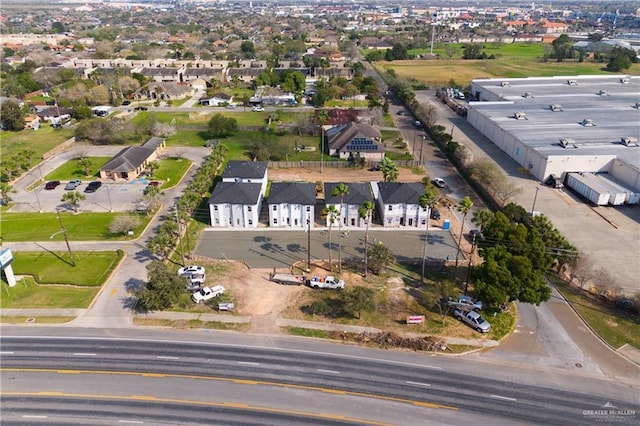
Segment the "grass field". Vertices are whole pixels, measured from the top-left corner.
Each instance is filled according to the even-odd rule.
[[[497,46],[491,43],[485,43],[484,51],[489,55],[495,55],[497,59],[477,60],[467,60],[459,59],[462,53],[461,45],[453,45],[457,50],[456,57],[448,59],[443,47],[434,48],[434,53],[440,54],[442,59],[428,60],[411,60],[387,62],[381,60],[373,65],[380,70],[385,70],[393,69],[399,76],[434,87],[438,87],[446,84],[452,80],[462,87],[467,86],[472,79],[505,77],[507,78],[542,77],[548,76],[614,74],[605,70],[606,63],[586,62],[556,62],[552,60],[548,62],[543,62],[544,47],[543,43],[533,44],[520,43],[514,44],[502,44]],[[625,72],[616,74],[625,74],[640,75],[640,64],[633,64],[631,68]],[[422,49],[409,51],[414,54],[423,53],[429,53],[429,49]]]
[[[38,285],[30,278],[26,277],[21,280],[13,287],[9,287],[3,282],[0,294],[0,308],[5,309],[43,309],[47,308],[58,309],[72,309],[87,308],[96,295],[99,291],[99,287],[80,287],[64,285]]]
[[[23,241],[64,241],[59,222],[54,213],[3,213],[0,219],[0,226],[3,240],[16,242]],[[120,213],[104,213],[84,212],[79,214],[61,213],[63,223],[70,241],[98,241],[102,240],[117,241],[124,241],[137,238],[148,224],[150,217],[143,215],[137,215],[141,223],[134,231],[134,235],[130,236],[110,234],[108,230],[109,225]]]
[[[14,252],[14,261],[12,265],[15,275],[32,275],[38,284],[64,284],[78,286],[101,286],[125,254],[120,251],[108,251],[72,252],[76,266],[72,264],[69,252],[55,252],[43,250],[35,252]]]
[[[69,160],[67,161],[45,176],[45,180],[57,180],[66,181],[74,179],[87,180],[91,180],[99,176],[99,169],[111,159],[111,157],[87,157],[92,163],[88,176],[85,172],[78,164],[78,159]]]
[[[38,163],[42,157],[42,155],[73,136],[73,131],[66,129],[57,130],[47,125],[40,127],[38,131],[28,130],[17,132],[0,131],[0,139],[2,142],[0,145],[0,158],[8,158],[19,154],[25,150],[33,150],[35,153],[33,160],[34,164]]]

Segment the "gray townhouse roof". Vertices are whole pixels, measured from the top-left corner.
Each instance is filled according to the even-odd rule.
[[[228,73],[226,73],[230,76],[235,75],[256,77],[266,70],[263,68],[229,68]]]
[[[204,68],[188,68],[184,70],[183,75],[187,77],[192,77],[213,76],[218,75],[222,73],[222,69]]]
[[[390,204],[419,204],[419,198],[424,194],[425,190],[424,185],[420,183],[383,182],[379,182],[377,183],[379,190],[379,198],[385,205]]]
[[[349,193],[344,196],[344,204],[360,205],[366,201],[375,201],[369,183],[347,183]],[[340,183],[325,183],[325,204],[340,204],[340,196],[331,196],[333,189]]]
[[[100,168],[100,171],[121,172],[128,172],[135,170],[147,161],[147,160],[155,150],[155,148],[143,146],[131,146],[123,149],[108,162]]]
[[[148,68],[144,67],[140,72],[143,76],[173,76],[178,75],[180,68],[171,68],[167,67],[163,68]]]
[[[208,204],[221,204],[226,203],[230,204],[253,205],[257,204],[261,195],[261,184],[257,183],[220,182],[214,187]]]
[[[155,150],[163,146],[165,140],[163,138],[159,137],[151,137],[151,138],[146,141],[146,142],[142,144],[142,147],[149,148]]]
[[[226,166],[222,174],[222,178],[262,178],[266,175],[267,165],[267,161],[229,161]]]
[[[191,87],[185,85],[181,85],[174,82],[154,82],[149,85],[149,89],[153,91],[157,91],[161,87],[162,94],[173,98],[183,96],[194,91]]]
[[[330,129],[328,142],[330,149],[339,151],[374,152],[383,151],[383,147],[378,141],[381,137],[380,131],[368,124],[351,122],[334,130]]]
[[[268,203],[271,205],[284,203],[306,205],[315,205],[316,199],[315,187],[313,183],[299,182],[273,182],[270,188],[270,192],[268,198]]]
[[[212,96],[212,100],[214,98],[220,99],[223,99],[230,100],[231,98],[232,97],[222,92],[218,92]]]

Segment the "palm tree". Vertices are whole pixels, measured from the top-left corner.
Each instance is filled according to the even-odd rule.
[[[9,195],[13,190],[12,186],[9,183],[5,182],[0,182],[0,199],[1,203],[0,204],[7,205],[11,200],[10,196]]]
[[[83,156],[81,156],[78,160],[77,162],[78,166],[82,168],[85,174],[85,176],[89,177],[91,173],[91,169],[93,165],[93,163],[91,159],[87,157]]]
[[[151,161],[146,164],[145,167],[148,172],[148,176],[151,177],[153,177],[154,172],[160,167],[159,163],[156,161]]]
[[[347,184],[343,183],[340,183],[334,187],[332,191],[332,196],[340,196],[340,220],[338,224],[339,226],[339,234],[342,236],[341,228],[342,224],[345,219],[343,203],[344,201],[344,197],[349,194],[349,189]],[[342,243],[341,237],[339,240],[339,272],[342,273],[341,252]]]
[[[426,252],[428,237],[428,232],[430,213],[432,208],[434,208],[437,203],[437,191],[433,188],[427,188],[424,193],[419,199],[419,204],[421,208],[427,210],[426,222],[425,231],[425,235],[422,260],[421,277],[421,283],[424,284],[425,269],[426,257]]]
[[[380,164],[384,182],[393,182],[397,180],[399,173],[397,165],[391,160],[385,156],[382,160]]]
[[[66,192],[61,199],[61,202],[66,203],[70,207],[77,213],[78,208],[81,201],[87,199],[84,195],[77,191],[70,192]]]
[[[333,223],[340,217],[340,212],[336,209],[335,205],[330,205],[322,210],[322,216],[323,220],[328,220],[329,224],[329,232],[328,236],[329,240],[329,261],[330,271],[332,271],[332,231]]]
[[[326,110],[322,110],[320,111],[319,111],[317,116],[321,131],[321,163],[320,172],[323,173],[323,168],[324,148],[324,138],[325,140],[324,131],[324,125],[328,122],[329,118],[328,112]]]
[[[367,277],[368,267],[368,235],[369,225],[372,219],[372,214],[375,207],[373,201],[367,200],[359,207],[358,212],[360,218],[365,220],[366,228],[365,233],[364,244],[365,248],[364,253],[364,259],[365,263],[364,276]]]
[[[458,203],[457,210],[463,214],[457,250],[456,256],[455,267],[457,268],[458,265],[460,249],[461,245],[461,241],[463,233],[464,223],[466,216],[474,204],[468,196],[466,196]]]

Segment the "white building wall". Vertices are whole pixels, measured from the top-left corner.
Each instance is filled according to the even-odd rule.
[[[269,205],[269,224],[273,227],[287,227],[305,229],[307,228],[307,218],[311,221],[311,227],[314,228],[314,210],[312,206],[308,206],[297,204],[282,203],[282,204]]]
[[[612,161],[611,166],[609,172],[613,177],[630,186],[640,191],[640,170],[617,158]],[[636,153],[633,155],[640,155],[640,153]]]
[[[253,205],[252,206],[244,205],[217,204],[215,205],[210,205],[211,227],[230,227],[253,228],[257,227],[259,214],[259,204]]]

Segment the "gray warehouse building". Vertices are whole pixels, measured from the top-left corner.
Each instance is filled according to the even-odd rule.
[[[640,77],[623,75],[588,76],[505,79],[483,79],[473,80],[471,90],[474,101],[469,104],[467,120],[471,124],[509,156],[541,182],[565,182],[568,174],[597,174],[599,178],[598,188],[605,192],[624,191],[627,195],[625,199],[627,203],[639,202],[640,185]],[[615,197],[591,197],[595,199],[615,200]],[[568,179],[575,183],[581,179]]]

